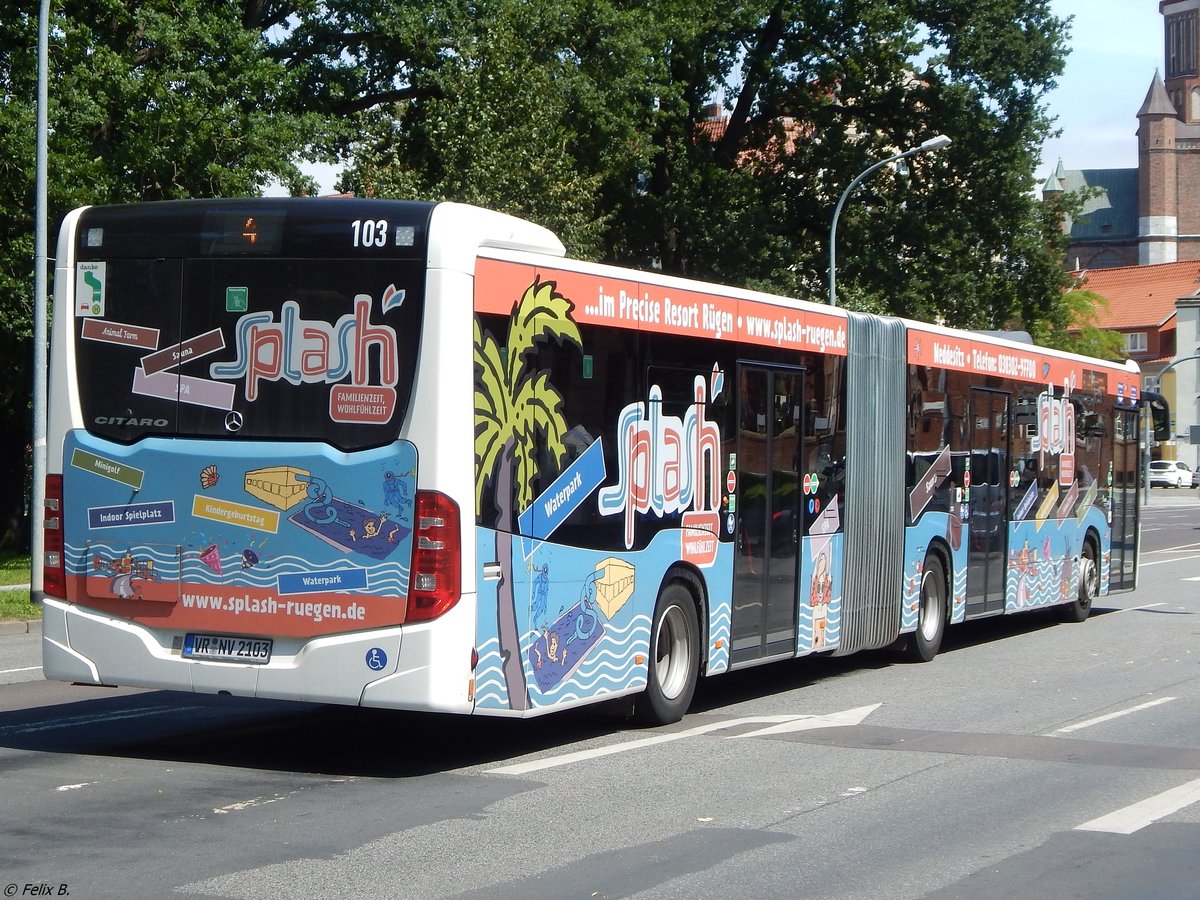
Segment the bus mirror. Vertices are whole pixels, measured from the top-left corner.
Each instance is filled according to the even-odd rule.
[[[1169,405],[1164,396],[1156,392],[1144,391],[1142,396],[1151,419],[1151,428],[1153,440],[1157,442],[1170,440],[1171,436]]]

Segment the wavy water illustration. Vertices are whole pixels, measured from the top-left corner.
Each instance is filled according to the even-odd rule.
[[[833,597],[827,608],[826,631],[825,649],[834,649],[840,645],[840,636],[842,621],[842,612],[843,598],[840,594]]]
[[[919,597],[920,573],[916,571],[915,567],[911,570],[906,568],[903,580],[900,629],[901,633],[915,630],[918,624],[919,612]]]
[[[499,639],[493,637],[477,648],[479,658],[475,673],[475,705],[487,708],[509,708],[509,700],[503,673],[503,663],[499,650]]]
[[[953,591],[951,599],[952,607],[952,623],[958,623],[965,619],[966,606],[965,601],[967,585],[967,575],[965,566],[958,566],[955,571],[953,581]]]
[[[707,667],[707,673],[713,674],[726,671],[729,667],[730,660],[729,651],[731,636],[731,603],[727,600],[716,604],[710,613],[709,634],[709,657]]]
[[[372,563],[368,566],[349,566],[336,560],[317,564],[295,555],[270,556],[253,565],[243,567],[244,556],[242,550],[219,555],[221,574],[201,560],[198,550],[184,550],[181,561],[178,553],[161,545],[118,544],[95,542],[83,547],[72,545],[64,547],[67,571],[76,575],[90,574],[93,570],[93,556],[109,560],[118,560],[129,554],[138,562],[152,561],[155,574],[162,580],[179,580],[185,583],[227,587],[248,587],[277,590],[279,576],[305,575],[337,568],[366,568],[368,585],[366,589],[340,591],[349,594],[407,596],[410,574],[408,566],[395,562]]]
[[[1072,566],[1068,582],[1064,588],[1063,576],[1064,558],[1042,560],[1025,573],[1014,572],[1010,574],[1006,588],[1006,611],[1010,612],[1047,606],[1064,602],[1078,595],[1078,567]]]
[[[607,626],[605,635],[585,657],[579,667],[561,684],[546,692],[538,691],[535,680],[530,679],[529,686],[531,699],[539,706],[576,700],[595,698],[645,686],[645,660],[639,665],[635,659],[640,653],[644,658],[648,653],[651,622],[649,616],[638,616],[621,630]],[[493,637],[478,647],[479,659],[475,672],[475,703],[485,708],[508,708],[508,696],[505,684],[498,638]],[[541,634],[530,630],[523,636],[522,645],[527,660],[530,648]]]
[[[633,684],[645,684],[644,672],[649,648],[651,620],[646,614],[634,617],[624,628],[619,629],[609,623],[601,640],[586,653],[577,669],[561,683],[546,691],[539,690],[534,679],[529,682],[530,697],[536,705],[545,705],[569,699],[591,698],[619,691]],[[530,630],[522,638],[523,653],[528,661],[530,649],[541,633]],[[638,654],[644,657],[640,665],[637,661]]]

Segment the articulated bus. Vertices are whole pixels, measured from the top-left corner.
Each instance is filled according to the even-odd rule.
[[[527,716],[628,696],[645,722],[670,723],[685,715],[699,677],[799,656],[891,647],[915,660],[932,660],[950,624],[1055,605],[1067,619],[1083,621],[1096,597],[1134,584],[1137,563],[1140,394],[1138,368],[1063,354],[1024,342],[565,258],[563,244],[541,226],[466,205],[327,198],[188,201],[78,209],[65,218],[58,246],[51,356],[43,608],[44,673],[67,681],[458,713]]]

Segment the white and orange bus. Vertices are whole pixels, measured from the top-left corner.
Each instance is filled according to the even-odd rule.
[[[341,199],[251,199],[83,208],[65,218],[58,248],[51,356],[43,644],[45,675],[64,680],[435,711],[526,716],[632,694],[645,721],[667,723],[685,714],[699,676],[799,656],[895,646],[919,661],[933,658],[949,624],[1051,605],[1082,621],[1096,596],[1133,585],[1137,561],[1139,376],[1136,367],[1077,357],[1016,341],[570,259],[550,231],[511,217],[463,205]]]

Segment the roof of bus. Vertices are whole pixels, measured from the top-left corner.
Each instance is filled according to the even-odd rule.
[[[1019,339],[1024,332],[1014,333],[1014,339],[1006,339],[993,332],[971,331],[920,322],[915,320],[903,319],[907,327],[919,329],[928,332],[961,338],[965,337],[977,342],[1027,352],[1031,350],[1061,359],[1128,374],[1139,374],[1140,369],[1137,363],[1132,360],[1118,362],[1089,357],[1039,345]]]
[[[671,288],[768,303],[786,307],[848,318],[848,311],[822,302],[809,301],[747,289],[684,278],[657,272],[623,268],[611,265],[527,252],[485,248],[480,251],[480,255],[492,258],[539,265],[549,269],[561,269],[603,277],[633,279]],[[1090,358],[1022,341],[1016,332],[1011,340],[998,336],[993,332],[960,330],[908,319],[901,319],[907,327],[971,340],[991,345],[1025,351],[1033,349],[1052,356],[1118,372],[1134,374],[1139,372],[1137,364],[1132,361],[1121,363]]]
[[[757,301],[785,307],[847,318],[848,312],[841,308],[831,307],[823,302],[816,302],[717,283],[701,281],[654,271],[628,268],[612,265],[522,251],[513,251],[489,247],[480,250],[479,255],[491,258],[560,269],[603,277],[642,281],[665,287],[725,297]]]

